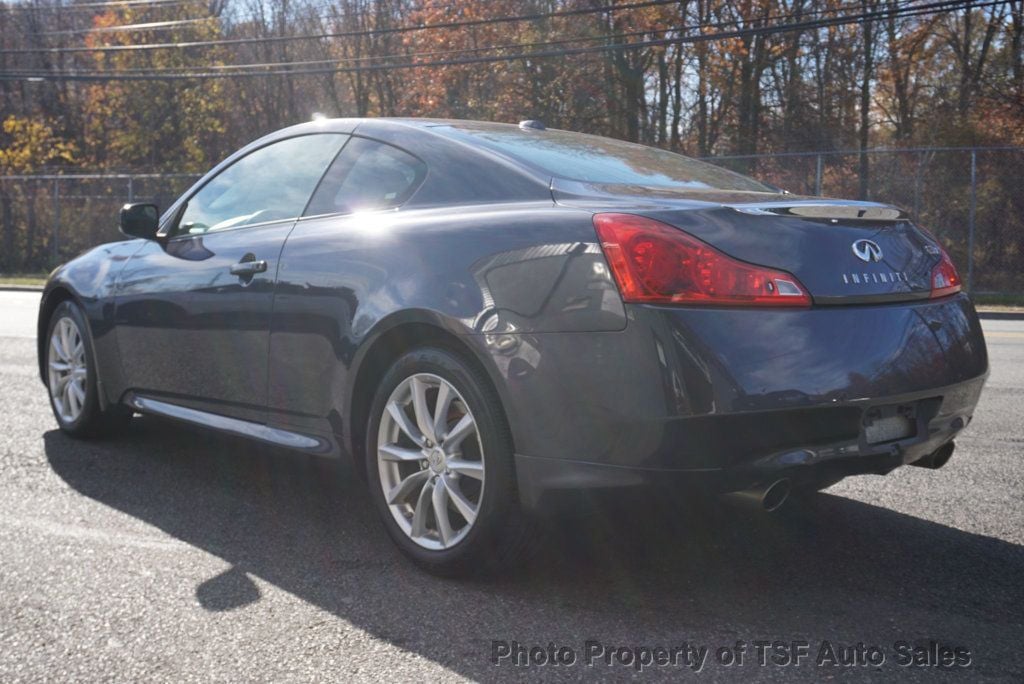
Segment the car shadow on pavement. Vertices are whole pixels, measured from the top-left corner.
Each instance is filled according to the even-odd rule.
[[[490,661],[493,640],[564,644],[581,651],[586,638],[612,645],[676,645],[686,640],[716,647],[742,640],[807,640],[815,652],[823,639],[836,644],[880,644],[891,654],[895,640],[934,641],[972,649],[974,675],[1019,676],[1004,669],[1016,666],[1024,600],[1024,548],[838,496],[823,493],[773,516],[710,505],[688,507],[648,497],[642,501],[603,501],[592,506],[589,515],[563,519],[535,560],[516,572],[495,579],[464,581],[435,579],[407,563],[393,547],[350,465],[312,458],[141,417],[118,439],[81,444],[54,430],[44,435],[46,455],[54,472],[79,493],[135,517],[231,564],[231,569],[215,577],[191,577],[198,603],[208,611],[238,610],[261,599],[252,577],[260,578],[381,639],[477,680],[515,672],[506,664],[496,668]],[[598,676],[628,677],[634,672],[622,667],[593,671]],[[817,680],[826,674],[804,668],[798,674]]]

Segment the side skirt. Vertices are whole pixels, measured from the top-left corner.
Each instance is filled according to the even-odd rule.
[[[124,399],[124,404],[141,413],[151,414],[173,419],[279,446],[322,455],[330,453],[332,449],[330,443],[319,437],[281,429],[262,424],[219,415],[175,404],[130,392]]]

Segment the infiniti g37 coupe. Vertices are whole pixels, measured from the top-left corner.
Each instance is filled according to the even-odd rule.
[[[536,512],[568,491],[653,486],[736,494],[770,510],[793,490],[814,491],[852,474],[885,473],[905,464],[939,467],[951,456],[955,436],[969,423],[989,370],[978,317],[943,246],[896,208],[875,203],[797,197],[723,169],[661,150],[524,123],[518,126],[464,121],[341,119],[306,123],[264,137],[225,159],[161,214],[150,204],[130,204],[121,211],[121,231],[130,239],[97,247],[54,271],[44,291],[39,318],[39,367],[60,429],[77,437],[117,429],[134,413],[153,414],[313,454],[354,458],[389,534],[405,554],[435,573],[464,573],[508,564],[536,539]]]

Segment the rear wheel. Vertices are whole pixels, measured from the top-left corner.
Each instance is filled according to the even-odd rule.
[[[124,406],[101,407],[98,389],[98,381],[93,346],[83,314],[73,301],[64,301],[54,311],[49,322],[46,346],[46,376],[52,410],[61,430],[73,436],[79,437],[100,435],[124,426],[131,414]]]
[[[368,427],[367,472],[373,498],[389,534],[404,553],[427,570],[441,575],[462,575],[491,572],[509,565],[537,540],[521,512],[515,486],[512,442],[500,404],[486,378],[456,355],[442,349],[426,348],[412,351],[396,361],[377,390]]]

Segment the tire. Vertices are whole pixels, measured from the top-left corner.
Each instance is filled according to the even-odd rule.
[[[78,305],[69,300],[59,304],[51,315],[44,344],[46,382],[51,408],[61,430],[72,437],[92,437],[106,435],[124,427],[131,416],[130,410],[122,406],[109,406],[103,410],[99,399],[97,369],[93,344],[84,315]]]
[[[516,486],[511,435],[498,397],[485,377],[458,355],[440,348],[419,348],[404,355],[394,363],[377,388],[368,420],[366,466],[371,497],[391,538],[407,557],[432,574],[452,577],[494,573],[513,567],[540,543],[535,528],[521,511]],[[416,418],[417,392],[426,411]],[[446,407],[441,418],[438,409],[442,401]]]

